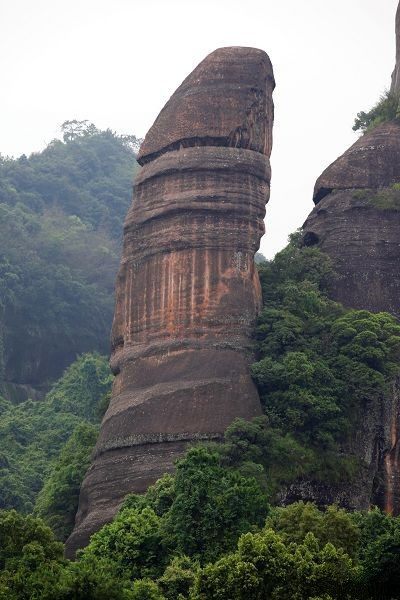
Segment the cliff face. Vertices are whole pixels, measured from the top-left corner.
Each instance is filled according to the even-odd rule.
[[[400,208],[384,206],[385,188],[389,188],[396,182],[400,182],[400,123],[390,122],[381,125],[359,138],[353,146],[324,171],[317,181],[314,196],[315,207],[304,224],[305,236],[304,240],[307,245],[318,243],[320,248],[334,259],[335,266],[341,276],[331,291],[332,297],[348,307],[363,308],[376,312],[387,311],[400,317]]]
[[[86,544],[91,534],[112,518],[127,492],[142,492],[165,472],[172,470],[174,460],[183,453],[188,443],[202,439],[220,438],[234,417],[251,418],[261,413],[259,398],[248,369],[252,354],[251,329],[261,303],[260,286],[254,264],[254,256],[264,230],[263,219],[269,191],[273,112],[272,97],[274,82],[271,63],[264,52],[250,48],[221,48],[208,56],[181,85],[165,106],[144,140],[138,159],[143,167],[135,182],[134,199],[125,222],[123,255],[116,285],[116,303],[112,337],[111,365],[116,377],[111,402],[103,421],[92,464],[82,486],[75,529],[67,544],[68,555]]]
[[[374,189],[392,185],[400,180],[400,145],[399,136],[400,128],[399,123],[395,121],[381,124],[362,136],[341,156],[328,167],[320,176],[315,184],[313,200],[316,205],[333,191],[355,189]]]
[[[396,38],[396,63],[395,68],[392,74],[392,78],[390,91],[395,94],[400,94],[400,3],[399,3],[396,14],[395,26]]]
[[[349,308],[366,309],[374,312],[387,311],[400,318],[400,208],[386,208],[380,203],[392,189],[387,187],[368,189],[362,187],[343,190],[333,190],[318,203],[304,224],[304,241],[305,245],[316,244],[331,257],[339,277],[331,288],[331,296]],[[400,448],[399,437],[400,419],[399,380],[393,383],[392,392],[387,398],[381,398],[379,402],[365,402],[363,419],[356,435],[344,450],[362,459],[364,468],[358,481],[354,481],[352,486],[341,487],[328,493],[329,501],[339,501],[352,508],[367,508],[372,502],[395,514],[400,514],[400,487],[398,453]],[[394,132],[400,147],[400,126],[389,128]],[[366,184],[372,174],[367,173]]]
[[[394,121],[381,124],[361,137],[340,157],[322,173],[316,183],[314,194],[315,207],[304,224],[304,245],[317,245],[332,258],[339,278],[332,287],[331,296],[349,308],[366,309],[374,312],[387,311],[400,318],[400,192],[392,187],[400,181],[400,124]],[[337,501],[351,508],[367,508],[371,504],[377,504],[391,514],[400,514],[400,380],[396,380],[388,397],[372,402],[364,401],[364,417],[355,436],[343,450],[362,459],[363,468],[351,485],[321,488],[310,483],[287,491],[285,502],[298,497],[309,498],[328,503]],[[392,91],[400,93],[400,7],[396,16],[397,62],[392,78]]]

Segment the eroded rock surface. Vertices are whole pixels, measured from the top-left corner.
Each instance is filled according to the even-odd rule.
[[[75,529],[67,544],[69,556],[86,544],[91,534],[112,518],[127,492],[142,492],[165,472],[172,470],[174,460],[183,454],[189,442],[220,437],[235,417],[251,418],[261,413],[259,398],[249,373],[249,363],[252,357],[251,329],[261,304],[261,290],[253,259],[264,229],[265,206],[269,195],[270,170],[268,158],[271,150],[273,113],[272,94],[274,83],[272,67],[267,54],[257,49],[233,47],[219,49],[208,56],[181,85],[163,109],[145,138],[139,154],[139,162],[144,166],[135,182],[134,199],[125,222],[123,255],[116,285],[116,304],[113,328],[111,365],[116,376],[111,402],[103,421],[92,464],[83,483]]]
[[[317,180],[314,190],[314,203],[318,204],[324,198],[329,195],[332,191],[377,188],[388,186],[400,181],[400,124],[394,120],[377,126],[371,131],[361,136],[349,149],[326,169]]]
[[[395,68],[392,74],[392,78],[390,91],[395,94],[400,95],[400,1],[396,13],[395,25],[396,41],[396,63]]]
[[[400,210],[393,208],[384,209],[376,205],[385,188],[381,190],[339,190],[331,193],[315,207],[304,225],[305,235],[304,242],[308,245],[316,244],[334,260],[334,265],[340,276],[331,288],[331,297],[339,301],[347,307],[365,309],[375,312],[386,311],[400,318]]]
[[[146,136],[138,154],[138,162],[143,165],[165,152],[189,146],[219,146],[249,149],[269,156],[272,146],[272,133],[273,111],[272,93],[274,82],[271,64],[268,57],[263,51],[251,48],[234,47],[220,49],[207,56],[182,83],[164,107]]]
[[[317,203],[304,225],[304,243],[308,245],[318,244],[319,248],[331,257],[339,277],[332,286],[330,292],[331,297],[349,308],[364,309],[374,312],[388,311],[400,319],[400,201],[397,208],[390,203],[385,207],[387,194],[392,195],[393,171],[389,172],[386,180],[377,174],[366,173],[364,184],[357,189],[334,190]],[[331,499],[332,503],[346,497],[345,505],[351,508],[367,508],[372,502],[395,514],[400,514],[400,475],[399,471],[400,429],[400,380],[394,382],[390,396],[379,401],[365,401],[363,418],[358,430],[346,451],[362,459],[364,467],[359,480],[344,489],[338,488]],[[397,138],[388,144],[400,147],[400,127],[393,125],[384,129]],[[371,179],[380,180],[382,187],[366,188]]]
[[[314,193],[315,207],[304,224],[304,245],[316,245],[331,257],[339,277],[332,286],[331,297],[349,308],[366,309],[374,312],[387,311],[400,318],[400,190],[398,194],[399,202],[393,202],[393,186],[400,182],[400,124],[395,121],[382,124],[359,138],[356,143],[324,171],[317,181]],[[324,503],[338,502],[350,508],[365,509],[375,503],[393,515],[400,513],[400,380],[396,380],[388,397],[373,401],[364,401],[363,408],[364,414],[356,433],[344,449],[345,453],[357,456],[363,462],[359,474],[351,484],[321,487],[308,482],[286,491],[285,502],[300,498],[314,500]],[[400,16],[397,12],[397,32]]]

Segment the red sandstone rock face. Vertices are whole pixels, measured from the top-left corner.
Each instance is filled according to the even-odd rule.
[[[323,172],[316,182],[314,197],[315,206],[304,225],[306,244],[318,243],[320,248],[334,259],[335,267],[340,275],[332,290],[332,296],[346,306],[374,311],[388,311],[400,318],[400,211],[377,208],[372,200],[382,189],[400,181],[400,123],[390,122],[381,125],[358,139],[356,143]]]
[[[400,318],[400,210],[384,210],[374,206],[374,198],[379,192],[372,190],[361,193],[357,190],[337,190],[325,197],[312,211],[304,225],[306,244],[318,243],[319,247],[334,259],[335,268],[340,275],[332,287],[331,296],[349,308],[366,309],[374,312],[387,311]]]
[[[400,124],[396,122],[388,122],[380,125],[361,137],[340,157],[336,160],[321,174],[316,183],[314,191],[314,201],[316,205],[333,190],[376,188],[387,186],[400,181]]]
[[[169,150],[194,145],[239,147],[253,150],[269,156],[272,148],[272,134],[273,112],[272,92],[275,86],[271,62],[265,52],[252,48],[229,47],[219,49],[206,57],[184,81],[164,107],[146,136],[138,156],[139,163],[144,164],[160,154]]]
[[[375,312],[388,311],[400,319],[400,210],[379,207],[379,195],[396,183],[400,182],[400,122],[387,122],[364,135],[322,173],[315,184],[314,197],[315,207],[304,224],[304,241],[306,245],[316,244],[331,257],[339,277],[331,289],[331,296],[348,308],[365,309]],[[285,500],[292,501],[299,498],[316,500],[323,503],[339,502],[351,508],[366,509],[372,504],[377,504],[391,514],[400,514],[400,377],[393,382],[391,393],[385,398],[371,402],[364,399],[365,417],[344,451],[360,458],[362,467],[351,485],[317,488],[310,482],[288,491]],[[396,65],[392,77],[391,93],[400,94],[400,2],[396,14]]]
[[[274,84],[271,64],[266,54],[260,50],[234,47],[217,50],[207,57],[184,82],[166,105],[147,135],[140,152],[140,161],[144,165],[135,183],[134,198],[125,223],[123,255],[116,285],[116,303],[112,337],[111,365],[116,377],[110,406],[104,418],[93,461],[82,487],[75,529],[66,546],[69,556],[88,542],[89,536],[113,516],[127,493],[142,492],[165,472],[172,470],[174,460],[182,455],[188,443],[203,439],[218,439],[235,417],[251,418],[261,413],[258,395],[249,373],[252,349],[251,329],[261,304],[261,291],[253,258],[264,230],[263,218],[269,194],[270,170],[268,158],[271,146],[273,112],[271,95]]]
[[[400,125],[394,121],[379,126],[359,139],[353,146],[324,171],[316,183],[314,199],[316,205],[304,224],[304,243],[308,245],[316,244],[331,257],[339,277],[332,287],[331,296],[349,308],[366,309],[374,312],[387,311],[400,318],[400,210],[379,207],[375,200],[395,183],[400,181]],[[400,380],[395,380],[391,394],[386,398],[373,402],[365,400],[365,416],[358,431],[345,450],[361,459],[363,467],[352,485],[338,486],[327,491],[316,490],[309,486],[299,493],[305,499],[315,499],[330,502],[338,501],[351,508],[364,509],[375,503],[393,514],[400,514]],[[295,500],[298,489],[288,493],[288,500]]]

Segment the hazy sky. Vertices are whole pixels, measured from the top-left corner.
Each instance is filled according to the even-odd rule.
[[[265,50],[272,60],[277,86],[274,94],[275,117],[271,199],[267,207],[266,232],[260,249],[269,257],[285,245],[288,234],[301,225],[312,207],[312,190],[316,179],[323,169],[357,139],[351,128],[357,111],[370,108],[389,84],[395,56],[394,18],[397,0],[54,0],[0,0],[0,57],[1,71],[0,116],[0,152],[4,155],[17,155],[40,150],[53,138],[59,136],[59,124],[68,119],[88,119],[100,127],[143,137],[166,101],[189,72],[210,52],[218,47],[232,45],[254,46]]]

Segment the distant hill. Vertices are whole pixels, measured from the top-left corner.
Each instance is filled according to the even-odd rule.
[[[90,351],[108,352],[108,343],[112,317],[114,281],[118,265],[124,218],[131,201],[133,176],[138,167],[134,156],[140,142],[135,136],[119,136],[110,130],[102,131],[86,121],[66,121],[62,126],[63,140],[53,140],[44,151],[15,159],[0,157],[0,393],[15,401],[23,400],[28,396],[35,397],[36,391],[46,389],[80,353]]]

